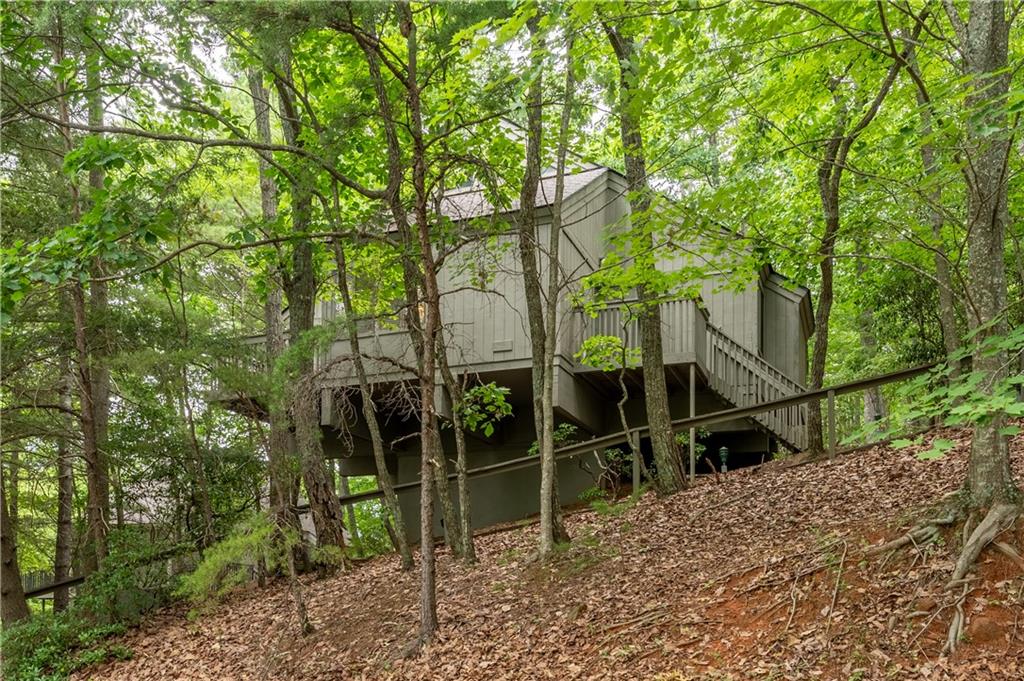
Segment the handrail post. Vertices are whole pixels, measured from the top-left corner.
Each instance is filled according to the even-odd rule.
[[[835,391],[830,389],[827,393],[827,413],[828,427],[829,449],[829,457],[833,459],[836,455],[836,426],[835,403]]]

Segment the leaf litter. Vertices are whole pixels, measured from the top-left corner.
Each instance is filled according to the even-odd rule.
[[[1020,521],[984,552],[963,596],[943,591],[961,540],[951,531],[926,544],[868,558],[864,550],[904,534],[964,478],[971,432],[946,428],[933,430],[912,447],[876,446],[827,461],[798,465],[800,457],[734,471],[665,499],[649,494],[614,515],[580,511],[565,518],[574,540],[545,565],[534,561],[535,527],[528,524],[478,537],[479,565],[463,566],[442,549],[438,554],[438,609],[441,628],[437,640],[413,658],[399,656],[417,630],[418,574],[400,572],[395,556],[382,556],[329,578],[303,578],[314,634],[299,637],[286,585],[242,588],[211,610],[191,619],[184,604],[157,613],[119,641],[134,651],[133,658],[79,671],[76,679],[439,679],[695,679],[1023,679],[1024,668],[1024,522]],[[940,656],[949,622],[959,608],[966,619],[965,641],[951,657]],[[1024,478],[1024,434],[1010,442],[1017,484]],[[937,437],[952,444],[942,458],[926,461],[917,458]]]

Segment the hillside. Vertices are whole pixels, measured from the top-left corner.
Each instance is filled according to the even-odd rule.
[[[393,557],[382,557],[329,579],[306,582],[314,635],[297,638],[286,588],[244,589],[213,610],[190,620],[183,605],[159,613],[124,638],[135,658],[79,673],[78,679],[520,679],[649,678],[672,679],[873,679],[890,678],[1021,679],[1024,669],[1024,566],[991,547],[982,555],[979,571],[984,583],[963,601],[967,641],[951,659],[939,657],[954,604],[942,591],[959,540],[952,537],[921,549],[863,559],[862,547],[895,537],[961,480],[967,457],[967,433],[945,430],[929,434],[953,439],[957,445],[940,461],[919,461],[912,451],[880,446],[817,464],[794,466],[779,461],[757,470],[741,470],[664,500],[648,494],[633,508],[621,507],[614,513],[581,512],[567,519],[575,541],[550,566],[530,561],[535,532],[528,526],[479,538],[479,567],[461,567],[442,550],[439,562],[440,640],[416,658],[398,660],[398,653],[413,634],[417,618],[417,574],[400,572]],[[1024,435],[1012,441],[1016,479],[1024,480]],[[1024,529],[1019,522],[1003,542],[1024,550]]]

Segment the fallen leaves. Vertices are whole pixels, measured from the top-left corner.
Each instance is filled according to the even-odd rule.
[[[934,502],[954,489],[964,474],[970,434],[945,428],[925,436],[921,444],[903,449],[877,447],[822,463],[796,466],[769,464],[756,472],[741,470],[663,500],[650,495],[616,517],[581,512],[567,517],[574,544],[546,565],[531,561],[536,528],[525,527],[479,537],[479,566],[466,568],[441,550],[438,568],[440,638],[414,658],[400,659],[397,653],[414,637],[417,623],[417,574],[400,572],[393,556],[372,560],[349,573],[304,584],[316,633],[304,639],[298,636],[285,586],[243,589],[221,606],[190,623],[182,607],[161,612],[122,640],[136,652],[133,659],[89,670],[82,679],[535,679],[690,679],[823,678],[1021,679],[1024,671],[1024,576],[1011,551],[987,550],[977,571],[992,578],[978,581],[960,605],[968,622],[964,632],[975,640],[948,659],[937,655],[960,593],[943,593],[956,548],[941,541],[904,549],[888,560],[863,558],[863,549],[905,534]],[[1024,436],[1017,435],[1012,447],[1018,480],[1024,470]],[[938,460],[922,461],[915,454],[930,449],[937,438],[948,451]],[[1024,550],[1024,531],[999,538],[1013,552]]]

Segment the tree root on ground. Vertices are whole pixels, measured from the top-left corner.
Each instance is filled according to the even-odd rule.
[[[893,553],[908,545],[916,546],[938,539],[941,527],[952,525],[963,517],[963,545],[949,580],[945,586],[946,591],[961,590],[953,601],[939,609],[954,608],[954,613],[947,634],[943,654],[950,654],[955,651],[963,635],[966,618],[963,605],[972,588],[969,574],[983,550],[991,544],[1024,567],[1024,559],[1013,547],[996,541],[997,537],[1015,522],[1021,514],[1021,508],[1015,504],[1001,503],[991,507],[981,520],[977,521],[978,513],[972,512],[965,517],[962,509],[954,508],[948,515],[920,523],[904,535],[886,543],[866,549],[863,555],[870,556]]]
[[[929,520],[919,524],[899,538],[878,546],[868,548],[865,552],[865,556],[872,556],[897,550],[909,544],[917,545],[930,542],[937,538],[941,527],[953,524],[958,519],[955,513],[944,517]]]
[[[971,531],[964,544],[945,590],[950,590],[962,584],[964,589],[956,604],[956,609],[947,634],[947,640],[942,654],[952,654],[962,638],[965,621],[963,604],[970,590],[968,574],[983,550],[995,541],[996,537],[1015,522],[1021,510],[1017,505],[1003,503],[993,506],[977,526]],[[967,534],[967,525],[964,532]]]

